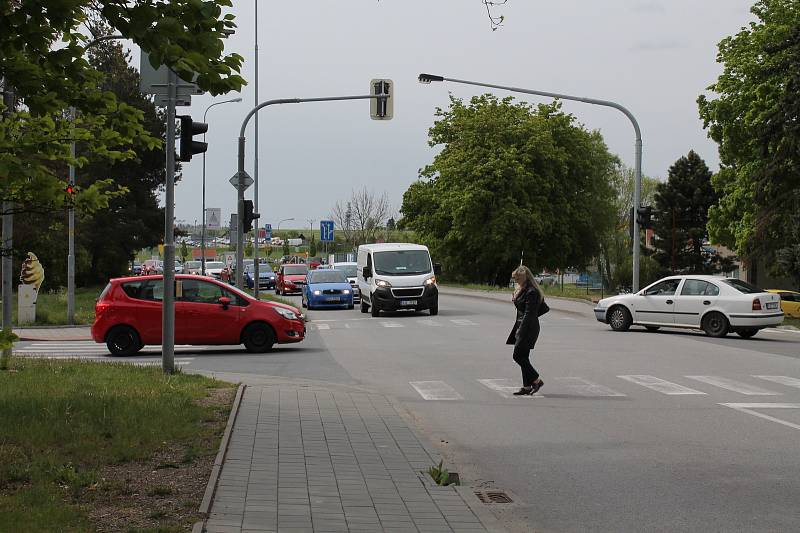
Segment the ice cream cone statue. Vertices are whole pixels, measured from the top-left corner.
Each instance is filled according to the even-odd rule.
[[[18,290],[18,322],[22,324],[35,322],[35,308],[38,292],[44,280],[44,269],[35,254],[28,252],[27,257],[23,262],[20,278],[20,284]]]
[[[38,292],[44,280],[44,268],[40,263],[36,255],[29,251],[22,265],[22,269],[20,277],[20,281],[24,284],[29,285],[33,285]]]

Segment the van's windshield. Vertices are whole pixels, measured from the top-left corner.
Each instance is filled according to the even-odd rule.
[[[389,251],[375,252],[373,256],[375,274],[394,276],[425,274],[431,272],[431,263],[429,253],[425,250],[399,250],[395,251]]]

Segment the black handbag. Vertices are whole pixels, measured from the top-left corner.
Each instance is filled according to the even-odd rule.
[[[543,298],[538,306],[537,315],[537,316],[541,316],[547,313],[550,309],[546,303]]]

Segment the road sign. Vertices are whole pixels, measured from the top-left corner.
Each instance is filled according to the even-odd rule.
[[[206,227],[209,229],[219,230],[221,227],[221,208],[207,208],[206,213]]]
[[[334,221],[330,220],[324,220],[320,222],[320,241],[326,242],[330,242],[334,241]]]
[[[267,239],[271,239],[272,237],[272,228],[271,224],[265,224],[265,234],[264,238]]]
[[[254,182],[253,178],[245,171],[242,171],[244,175],[243,184],[245,190],[251,186]],[[239,183],[239,176],[238,172],[231,177],[229,181],[234,187],[238,189]]]
[[[162,65],[157,69],[150,65],[149,56],[146,52],[142,51],[140,57],[140,90],[146,94],[153,94],[159,97],[166,99],[168,88],[168,66]],[[176,90],[176,96],[178,101],[185,101],[185,104],[175,104],[178,105],[190,105],[191,100],[190,96],[204,94],[204,91],[195,84],[178,78]]]

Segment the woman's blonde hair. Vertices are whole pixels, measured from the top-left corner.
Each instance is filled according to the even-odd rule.
[[[544,299],[544,294],[540,286],[536,281],[532,272],[527,266],[521,265],[513,271],[512,276],[515,277],[518,275],[524,276],[526,281],[526,285],[534,287],[539,293],[541,301],[545,300]]]

